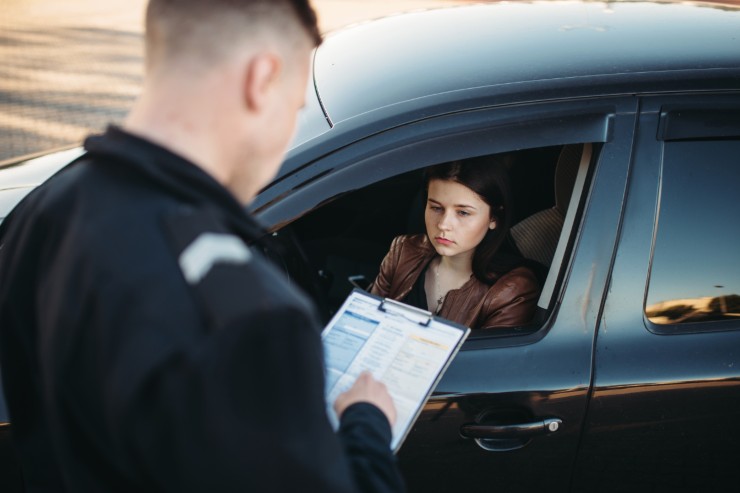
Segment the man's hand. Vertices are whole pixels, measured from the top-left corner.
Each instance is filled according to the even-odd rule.
[[[358,378],[351,388],[338,396],[334,404],[334,409],[340,419],[343,412],[351,405],[360,402],[367,402],[376,406],[386,415],[391,427],[395,424],[396,418],[396,410],[392,399],[385,385],[381,382],[375,379],[369,372],[365,371]]]

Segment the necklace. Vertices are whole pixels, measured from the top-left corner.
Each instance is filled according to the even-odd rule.
[[[434,314],[439,314],[447,295],[451,291],[459,289],[474,276],[472,272],[464,279],[458,276],[458,274],[453,268],[448,266],[446,273],[448,278],[443,289],[440,279],[440,271],[442,262],[440,257],[440,261],[433,265],[434,279],[434,285],[426,289],[434,289],[431,300],[427,299],[427,302],[437,303],[434,309]]]
[[[436,301],[436,307],[434,313],[437,314],[440,312],[443,303],[447,293],[442,293],[440,288],[439,279],[439,269],[441,264],[441,260],[435,267],[435,294],[439,295]]]

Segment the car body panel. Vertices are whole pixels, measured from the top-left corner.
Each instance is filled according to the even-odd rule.
[[[39,157],[21,158],[13,162],[8,162],[0,167],[0,223],[8,212],[33,189],[71,161],[82,154],[82,148],[76,147],[51,153]]]
[[[625,204],[624,223],[595,348],[594,382],[582,447],[576,470],[576,491],[591,491],[597,481],[604,491],[611,491],[609,484],[630,487],[636,491],[666,491],[671,490],[724,491],[740,479],[737,466],[739,433],[736,426],[740,401],[740,371],[737,367],[740,344],[740,322],[714,322],[686,331],[674,326],[657,333],[645,317],[645,302],[655,230],[658,224],[663,142],[657,139],[662,110],[673,105],[722,109],[740,104],[740,94],[733,97],[644,97],[630,182],[630,192]],[[738,264],[726,266],[737,280]],[[686,227],[691,228],[691,221],[687,218]],[[723,131],[715,126],[713,132]],[[740,138],[736,127],[735,138]]]

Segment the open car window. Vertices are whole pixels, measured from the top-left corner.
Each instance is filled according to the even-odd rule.
[[[354,287],[368,287],[375,278],[393,239],[398,235],[424,232],[422,174],[425,167],[455,160],[485,160],[505,154],[510,178],[513,214],[510,232],[503,248],[530,260],[541,287],[537,311],[531,322],[520,327],[473,331],[471,339],[531,334],[546,326],[557,305],[578,235],[590,188],[603,146],[609,141],[614,123],[614,107],[603,105],[560,117],[551,114],[530,120],[505,116],[500,123],[479,111],[450,117],[462,121],[457,130],[450,122],[424,122],[349,146],[305,166],[296,175],[284,177],[259,200],[256,213],[273,229],[273,241],[279,244],[278,260],[288,273],[315,301],[326,322]]]
[[[424,192],[422,184],[423,168],[406,172],[347,193],[301,217],[277,231],[275,238],[292,245],[293,254],[281,257],[280,263],[289,273],[314,299],[327,319],[334,313],[354,287],[367,288],[377,275],[379,267],[394,237],[403,234],[424,233]],[[553,302],[556,285],[567,259],[587,188],[589,172],[597,147],[589,143],[536,148],[506,153],[512,192],[513,226],[502,248],[508,254],[520,255],[528,260],[540,283],[541,291],[537,314],[530,324],[513,330],[514,333],[531,332],[542,325]],[[491,155],[470,158],[484,163]]]

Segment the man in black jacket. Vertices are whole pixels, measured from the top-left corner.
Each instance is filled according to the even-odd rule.
[[[320,331],[311,303],[252,247],[265,234],[243,208],[277,171],[304,97],[311,51],[320,41],[313,12],[306,0],[151,0],[147,10],[147,75],[142,94],[122,127],[85,141],[86,154],[29,195],[0,226],[0,362],[16,442],[28,491],[173,491],[293,491],[344,492],[398,491],[404,489],[389,444],[395,409],[385,387],[366,374],[334,404],[342,422],[338,434],[331,429],[325,413]]]

